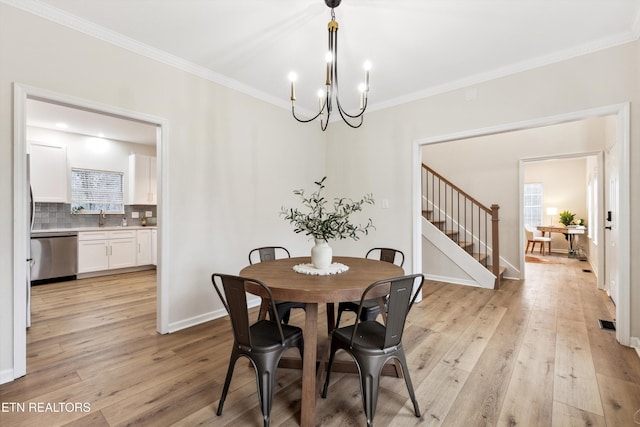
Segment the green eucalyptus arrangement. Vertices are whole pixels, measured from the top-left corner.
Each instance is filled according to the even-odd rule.
[[[351,238],[355,240],[359,239],[358,233],[367,235],[371,228],[375,229],[370,217],[365,225],[350,223],[349,216],[355,212],[362,211],[365,204],[376,204],[371,194],[366,194],[361,199],[356,201],[346,198],[335,198],[332,212],[327,207],[328,202],[322,194],[325,187],[324,183],[327,177],[325,176],[320,181],[314,182],[318,189],[307,197],[304,190],[293,190],[294,194],[300,197],[303,206],[307,208],[308,212],[303,212],[296,208],[288,208],[282,207],[280,214],[294,226],[294,233],[303,233],[316,239],[322,240]]]

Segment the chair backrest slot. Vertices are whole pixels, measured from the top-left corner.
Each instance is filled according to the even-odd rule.
[[[403,331],[410,303],[413,278],[406,278],[391,283],[391,290],[387,303],[388,307],[385,340],[384,347],[388,347],[398,345],[401,341]]]
[[[260,258],[261,262],[270,261],[275,260],[275,252],[274,248],[261,248],[259,251]]]
[[[266,246],[262,247],[253,249],[249,252],[249,263],[253,264],[257,262],[263,262],[272,261],[279,258],[290,258],[290,254],[288,250],[281,246]],[[258,254],[257,258],[253,255],[257,253]]]
[[[366,253],[365,257],[370,258],[371,253],[379,252],[379,260],[391,263],[398,265],[402,267],[404,263],[404,253],[400,250],[389,248],[372,248]],[[395,260],[398,259],[398,262]]]
[[[370,285],[363,293],[360,303],[361,306],[366,299],[370,299],[369,294],[379,294],[379,287],[388,287],[387,304],[387,316],[384,343],[382,349],[399,345],[401,342],[406,319],[409,311],[424,283],[424,277],[421,273],[412,275],[378,281]],[[355,327],[353,331],[352,340],[352,344],[355,338],[360,320],[359,321],[360,313],[358,313]],[[414,283],[418,284],[414,292]]]
[[[212,282],[228,313],[231,321],[235,341],[240,347],[252,348],[249,317],[247,301],[247,292],[268,299],[272,309],[275,313],[275,322],[278,327],[281,343],[284,343],[284,337],[271,292],[268,287],[258,280],[223,274],[212,274]],[[222,282],[222,287],[224,291],[224,296],[218,287],[217,278]]]

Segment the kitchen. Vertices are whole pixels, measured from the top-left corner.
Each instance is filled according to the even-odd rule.
[[[27,125],[26,134],[29,156],[28,174],[32,193],[30,218],[31,276],[27,281],[31,285],[157,268],[157,212],[156,127],[150,124],[96,113],[33,99],[27,101]]]

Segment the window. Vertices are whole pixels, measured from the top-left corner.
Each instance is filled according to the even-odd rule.
[[[71,174],[71,213],[98,213],[103,210],[106,213],[124,213],[123,173],[119,172],[104,171],[81,169],[72,169]]]
[[[539,225],[543,225],[543,185],[540,183],[531,183],[529,184],[524,184],[524,224],[529,225],[534,227]]]

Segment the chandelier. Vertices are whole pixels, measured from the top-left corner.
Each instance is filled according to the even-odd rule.
[[[291,93],[292,113],[294,118],[298,121],[304,123],[308,123],[320,117],[321,130],[325,131],[329,121],[335,98],[335,104],[340,115],[345,123],[353,128],[357,128],[361,126],[363,122],[363,115],[367,107],[369,87],[369,76],[370,64],[367,60],[364,65],[365,73],[364,82],[360,84],[359,88],[360,94],[360,106],[358,114],[349,114],[342,108],[339,96],[337,42],[338,23],[335,19],[334,8],[340,6],[341,0],[325,0],[325,4],[331,8],[331,20],[328,24],[328,51],[326,55],[326,72],[325,89],[318,90],[318,113],[313,117],[308,119],[304,119],[297,116],[295,110],[295,82],[298,78],[294,72],[290,73],[289,78],[291,82]]]

